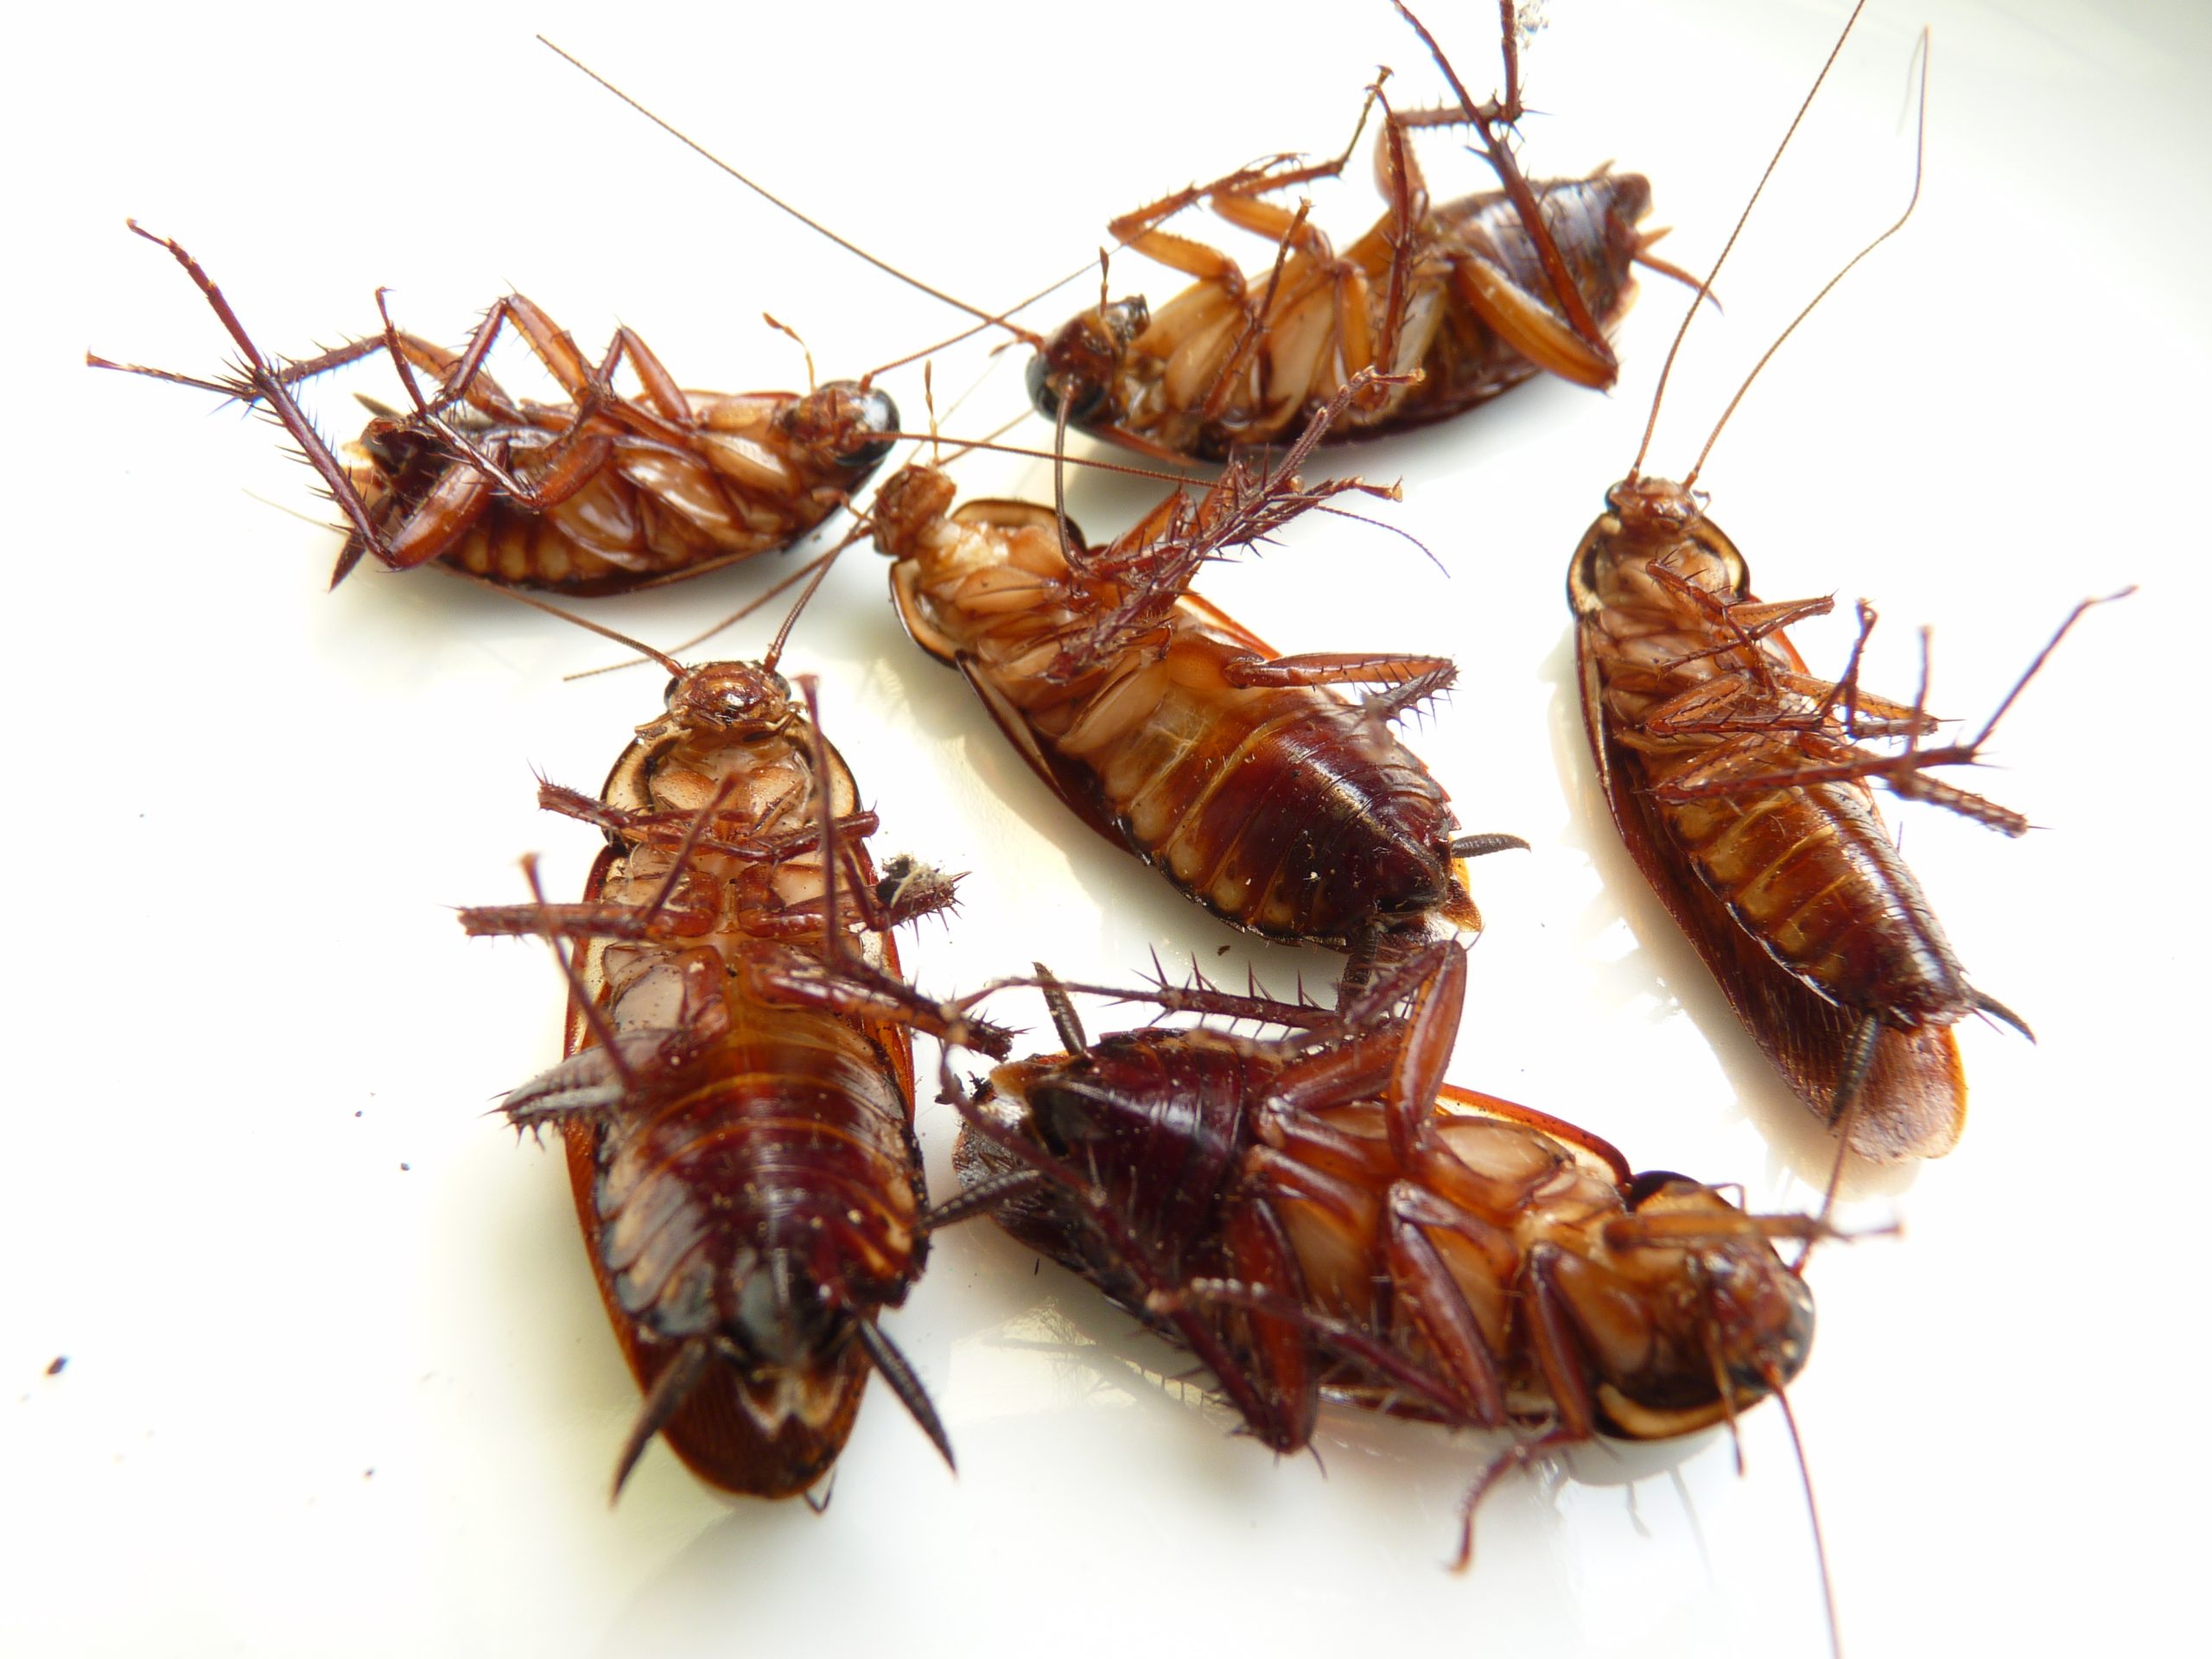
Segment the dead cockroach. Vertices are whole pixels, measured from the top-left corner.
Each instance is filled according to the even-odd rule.
[[[899,415],[889,397],[868,382],[833,381],[809,391],[725,394],[684,391],[636,334],[620,327],[596,365],[529,299],[513,293],[497,302],[459,354],[396,329],[378,291],[381,331],[315,357],[271,366],[214,283],[182,246],[130,223],[130,230],[167,249],[200,288],[241,353],[236,375],[214,381],[87,356],[88,363],[199,387],[268,410],[327,485],[351,526],[332,578],[336,586],[366,552],[394,569],[440,559],[495,582],[591,596],[663,584],[791,545],[841,507],[889,452]],[[412,407],[407,414],[372,404],[372,417],[359,439],[334,454],[299,406],[292,389],[304,380],[378,353],[389,355]],[[552,405],[509,397],[485,371],[485,359],[501,328],[511,323],[570,400]],[[620,395],[613,379],[626,360],[644,388],[641,398]],[[435,383],[426,397],[418,372]]]
[[[1446,658],[1338,652],[1283,657],[1188,589],[1200,565],[1346,491],[1394,493],[1348,479],[1306,486],[1295,474],[1328,426],[1368,383],[1363,372],[1312,417],[1303,436],[1270,468],[1239,458],[1194,501],[1179,488],[1124,536],[1093,549],[1053,506],[981,499],[952,510],[954,486],[937,467],[909,465],[884,483],[869,509],[878,550],[893,559],[893,592],[907,631],[933,657],[961,671],[1035,773],[1091,828],[1160,868],[1174,886],[1228,922],[1277,938],[1318,941],[1354,951],[1357,974],[1386,944],[1393,951],[1424,938],[1430,916],[1471,930],[1481,921],[1463,880],[1464,858],[1527,843],[1510,835],[1459,836],[1444,791],[1391,731],[1389,721],[1447,689],[1456,671]],[[1375,688],[1368,701],[1354,703],[1332,688],[1350,684]]]
[[[1963,1128],[1966,1090],[1953,1028],[1972,1013],[1993,1015],[2029,1035],[2022,1020],[1971,983],[1880,817],[1871,785],[1936,804],[2014,836],[2030,827],[2019,815],[1930,775],[1930,767],[1974,763],[1998,716],[1968,742],[1929,747],[1924,691],[1909,706],[1860,691],[1858,666],[1874,613],[1862,602],[1859,642],[1840,681],[1814,677],[1785,633],[1787,626],[1830,610],[1831,599],[1764,603],[1752,595],[1745,560],[1706,512],[1694,484],[1720,426],[1681,483],[1640,476],[1651,425],[1634,462],[1578,547],[1569,571],[1585,721],[1607,804],[1635,861],[1711,969],[1735,1011],[1796,1091],[1866,1157],[1885,1161],[1948,1153]],[[2076,607],[1998,709],[2000,717],[2088,603]],[[1867,740],[1903,740],[1902,752],[1878,751]],[[1904,224],[1903,216],[1858,258]]]
[[[1637,229],[1650,208],[1648,181],[1630,174],[1531,183],[1523,178],[1505,135],[1522,115],[1516,5],[1501,0],[1504,84],[1500,98],[1478,105],[1403,0],[1393,0],[1434,55],[1459,102],[1434,111],[1392,111],[1378,82],[1368,96],[1386,111],[1376,152],[1376,182],[1389,207],[1374,226],[1340,255],[1298,209],[1265,200],[1272,192],[1343,171],[1360,134],[1335,160],[1301,166],[1286,156],[1176,192],[1110,222],[1116,240],[1199,280],[1153,315],[1141,296],[1102,302],[1058,329],[1028,365],[1031,395],[1041,413],[1156,456],[1224,459],[1236,444],[1274,442],[1297,431],[1362,368],[1381,369],[1332,433],[1343,440],[1443,420],[1546,371],[1589,388],[1610,387],[1618,368],[1607,339],[1633,302],[1635,264],[1677,274],[1648,251],[1658,235]],[[1503,188],[1433,206],[1408,141],[1414,129],[1471,124]],[[1202,200],[1234,226],[1274,239],[1277,257],[1264,278],[1248,278],[1228,254],[1161,228],[1170,217]]]
[[[865,841],[875,826],[842,760],[801,709],[772,661],[683,667],[661,658],[674,671],[664,715],[639,728],[597,800],[546,784],[541,804],[601,828],[608,837],[581,902],[464,910],[470,934],[540,934],[552,943],[572,985],[566,1060],[507,1096],[502,1109],[517,1129],[557,1127],[564,1136],[575,1204],[601,1295],[645,1401],[617,1464],[616,1491],[656,1433],[704,1480],[729,1491],[775,1497],[804,1491],[827,1470],[848,1437],[870,1368],[879,1371],[950,1463],[946,1437],[918,1378],[876,1321],[903,1300],[925,1259],[923,1173],[912,1131],[912,1029],[1004,1054],[1004,1033],[918,995],[900,977],[891,926],[951,903],[951,880],[901,860],[880,881]]]
[[[968,1123],[955,1155],[964,1191],[932,1217],[933,1228],[986,1209],[1018,1240],[1068,1265],[1199,1358],[1254,1437],[1280,1452],[1307,1445],[1324,1398],[1491,1430],[1542,1425],[1497,1457],[1468,1491],[1459,1558],[1466,1562],[1479,1498],[1508,1470],[1601,1433],[1644,1440],[1678,1436],[1726,1420],[1792,1380],[1806,1361],[1814,1326],[1811,1297],[1770,1242],[1825,1233],[1811,1217],[1746,1215],[1707,1186],[1667,1172],[1637,1175],[1605,1141],[1539,1113],[1443,1084],[1465,990],[1465,950],[1437,941],[1337,1010],[1165,987],[1145,997],[1172,1007],[1308,1028],[1284,1040],[1262,1041],[1200,1027],[1085,1037],[1065,990],[1038,968],[1065,1052],[1001,1065],[972,1099],[947,1077]]]

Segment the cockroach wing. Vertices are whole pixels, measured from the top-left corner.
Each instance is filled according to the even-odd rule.
[[[1858,1014],[1835,1005],[1775,961],[1709,889],[1675,845],[1649,799],[1637,786],[1635,759],[1615,742],[1605,721],[1598,664],[1578,630],[1582,709],[1599,780],[1611,817],[1638,869],[1696,950],[1763,1052],[1806,1103],[1824,1117],[1834,1102]],[[1877,1162],[1938,1157],[1950,1151],[1962,1134],[1966,1112],[1965,1079],[1951,1027],[1907,1029],[1884,1026],[1851,1141],[1853,1151]]]
[[[1070,761],[1040,740],[1025,715],[970,656],[963,652],[954,658],[954,664],[971,686],[1014,747],[1041,780],[1092,830],[1116,846],[1130,849],[1134,845],[1103,809],[1096,778],[1088,769]]]

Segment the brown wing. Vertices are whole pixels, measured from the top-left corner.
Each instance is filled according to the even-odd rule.
[[[1105,808],[1096,777],[1088,768],[1071,762],[1040,740],[1020,710],[1011,703],[988,675],[979,671],[970,657],[962,653],[953,661],[1017,752],[1050,790],[1096,832],[1122,849],[1139,851]]]

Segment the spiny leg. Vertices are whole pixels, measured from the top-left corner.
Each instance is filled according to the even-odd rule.
[[[1478,105],[1461,81],[1435,40],[1402,0],[1392,2],[1426,44],[1460,104],[1458,113],[1478,130],[1489,161],[1531,241],[1555,302],[1580,350],[1573,350],[1566,340],[1545,341],[1540,333],[1533,340],[1562,360],[1560,365],[1539,358],[1548,367],[1583,384],[1610,386],[1618,372],[1618,361],[1577,285],[1541,212],[1541,207],[1500,131],[1510,130],[1523,112],[1520,97],[1516,19],[1513,0],[1500,0],[1502,52],[1506,84],[1501,99]],[[1512,312],[1502,312],[1512,327]],[[1445,123],[1423,118],[1421,124]]]
[[[186,382],[264,403],[331,491],[332,497],[364,542],[381,553],[385,543],[364,499],[353,486],[350,476],[292,396],[284,376],[267,363],[219,288],[190,254],[175,241],[145,230],[134,220],[125,220],[131,232],[167,250],[200,290],[241,353],[245,377],[239,385],[226,387],[195,381]],[[157,378],[182,381],[183,378],[157,373]]]

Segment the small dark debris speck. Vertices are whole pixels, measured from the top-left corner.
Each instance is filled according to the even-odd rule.
[[[365,1470],[362,1478],[365,1480],[374,1478],[375,1470],[372,1466]]]
[[[46,1375],[49,1376],[59,1376],[63,1372],[68,1363],[67,1356],[60,1355],[54,1357],[46,1369]]]
[[[411,1166],[409,1163],[402,1162],[399,1166],[400,1170],[404,1173],[410,1171]]]
[[[358,1109],[353,1115],[357,1119],[363,1117],[363,1112]]]
[[[1221,956],[1228,954],[1231,947],[1229,944],[1224,944],[1217,948],[1217,955]]]

